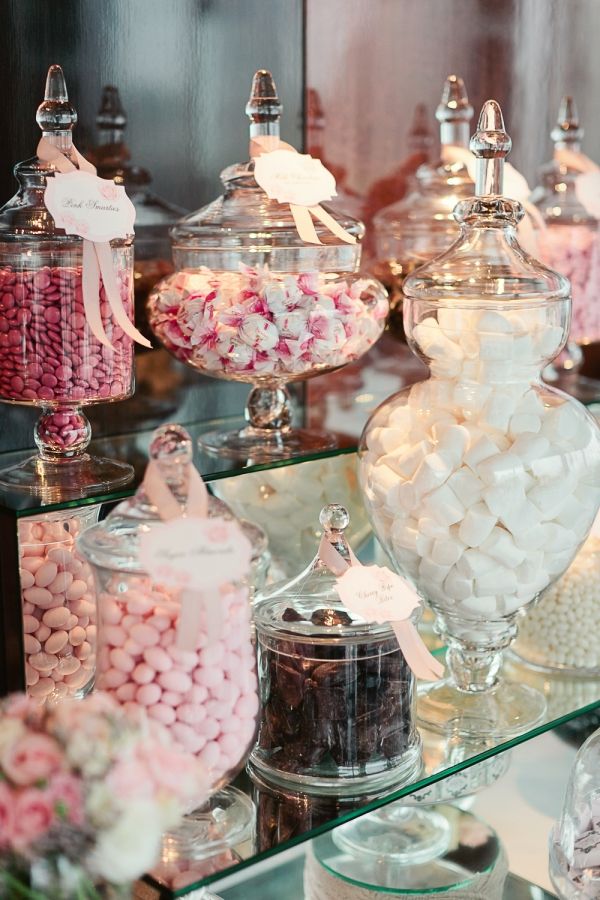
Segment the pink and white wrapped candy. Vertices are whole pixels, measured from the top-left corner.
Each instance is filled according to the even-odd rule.
[[[540,258],[549,266],[569,278],[572,288],[572,317],[570,333],[570,339],[578,343],[588,343],[600,340],[600,233],[597,228],[591,229],[584,225],[549,224],[540,234],[539,241]]]
[[[149,319],[153,330],[168,350],[181,360],[214,376],[243,381],[278,378],[288,382],[311,374],[343,366],[365,353],[381,335],[389,308],[380,286],[369,279],[312,272],[284,275],[270,271],[266,266],[259,270],[241,266],[240,272],[217,272],[207,268],[179,272],[159,284],[149,300]]]

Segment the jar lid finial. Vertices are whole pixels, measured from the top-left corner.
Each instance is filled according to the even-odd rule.
[[[472,137],[470,143],[470,150],[477,159],[475,195],[480,197],[503,195],[503,173],[504,161],[510,152],[512,145],[511,139],[506,131],[500,105],[494,100],[489,100],[484,103],[481,111],[476,132]]]
[[[77,113],[69,100],[63,71],[60,65],[55,64],[50,66],[47,74],[44,99],[37,109],[36,121],[44,133],[51,133],[71,131],[77,121]]]

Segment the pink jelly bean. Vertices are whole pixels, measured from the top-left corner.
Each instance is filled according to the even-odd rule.
[[[167,690],[184,695],[192,686],[192,680],[188,674],[180,670],[171,670],[160,673],[157,677],[158,683]]]
[[[176,715],[173,708],[161,702],[147,707],[147,711],[148,715],[166,726],[172,725],[176,719]]]
[[[143,683],[138,689],[136,693],[136,698],[137,702],[144,706],[148,707],[153,706],[159,702],[161,695],[161,688],[155,683]]]
[[[143,651],[144,659],[152,668],[158,672],[166,672],[173,668],[173,661],[170,655],[162,648],[157,646],[147,648]]]
[[[194,681],[210,689],[219,685],[223,679],[223,671],[218,668],[199,668],[194,673]]]
[[[235,713],[242,718],[252,718],[256,716],[259,708],[259,701],[256,693],[247,693],[238,699],[234,708]]]
[[[144,623],[140,623],[132,626],[130,632],[130,636],[139,644],[145,647],[153,646],[159,643],[160,639],[160,633],[153,627]]]
[[[146,663],[139,663],[134,669],[132,673],[132,678],[137,684],[144,685],[153,681],[156,675],[155,671]]]
[[[219,744],[215,741],[209,741],[200,752],[200,756],[199,757],[202,763],[208,768],[214,768],[217,764],[221,755]]]
[[[163,690],[162,695],[161,702],[172,707],[176,707],[184,701],[184,697],[181,693],[165,690]],[[188,696],[186,693],[186,697]]]
[[[206,707],[188,703],[181,703],[177,709],[177,719],[182,722],[192,725],[196,725],[204,719],[206,718],[207,712]]]
[[[111,650],[109,656],[111,665],[116,669],[122,672],[127,673],[133,672],[135,667],[135,663],[131,656],[122,648],[116,647]]]
[[[127,674],[119,669],[111,668],[102,673],[99,686],[103,689],[110,688],[115,688],[119,687],[127,682]]]
[[[111,645],[117,647],[122,647],[127,639],[127,633],[124,628],[118,625],[104,625],[101,632],[102,640]]]

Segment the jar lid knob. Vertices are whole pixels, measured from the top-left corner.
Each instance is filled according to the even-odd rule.
[[[319,517],[320,523],[328,535],[344,531],[348,526],[350,522],[350,517],[346,508],[338,504],[329,504],[322,509]]]
[[[279,121],[283,107],[279,98],[274,80],[270,71],[261,68],[254,73],[250,96],[245,111],[251,122],[250,133],[251,137],[262,135],[279,135]]]
[[[510,152],[512,146],[512,142],[505,129],[501,108],[495,100],[489,100],[484,103],[481,111],[476,132],[472,137],[469,145],[471,151],[477,159],[475,195],[479,197],[500,196],[503,191],[503,173],[504,161]]]
[[[127,117],[122,104],[118,88],[112,85],[105,85],[102,90],[100,107],[96,119],[96,124],[99,129],[104,130],[118,131],[125,129],[127,122]]]
[[[578,110],[573,96],[564,96],[561,101],[559,109],[557,121],[551,132],[551,138],[555,144],[579,144],[583,138],[584,132],[580,125]]]
[[[46,81],[44,101],[39,105],[36,116],[36,121],[44,133],[51,133],[71,131],[77,121],[77,113],[69,100],[64,76],[61,66],[55,64],[49,67]]]
[[[154,431],[149,450],[150,459],[158,464],[163,475],[169,484],[181,484],[186,478],[186,471],[193,458],[193,443],[190,435],[182,426],[174,424],[168,424],[158,428]]]
[[[446,79],[444,85],[440,102],[436,110],[436,118],[440,123],[459,120],[470,121],[474,112],[473,108],[469,102],[468,96],[463,79],[455,74],[451,74]]]

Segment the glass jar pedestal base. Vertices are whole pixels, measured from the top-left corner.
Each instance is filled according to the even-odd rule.
[[[293,428],[291,424],[292,416],[290,394],[284,386],[263,385],[253,387],[246,404],[245,415],[248,425],[240,430],[229,432],[212,431],[199,437],[199,446],[210,454],[256,463],[287,458],[301,454],[316,453],[336,447],[338,442],[333,435],[316,431]]]
[[[113,489],[126,484],[133,479],[134,473],[132,466],[116,460],[94,456],[86,452],[91,438],[91,426],[81,408],[71,406],[45,407],[34,429],[34,437],[39,453],[18,464],[0,471],[0,486],[6,489],[24,491],[41,495],[48,502],[78,497],[105,489]]]
[[[405,806],[402,800],[340,826],[334,833],[334,842],[340,849],[353,855],[363,854],[378,857],[384,856],[393,864],[414,866],[427,863],[446,854],[450,846],[452,835],[452,828],[446,816],[434,808],[420,809]]]
[[[441,682],[425,686],[419,690],[417,706],[417,719],[420,725],[428,729],[477,742],[496,741],[517,736],[544,722],[546,713],[546,701],[542,694],[532,687],[516,683],[500,681],[487,690],[471,691],[460,689],[451,678]]]

